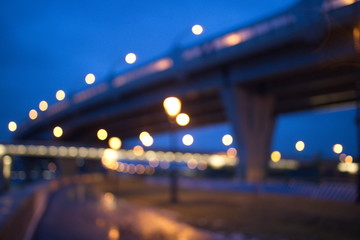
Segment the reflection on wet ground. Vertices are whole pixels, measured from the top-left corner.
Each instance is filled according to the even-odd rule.
[[[136,207],[116,197],[112,192],[103,192],[99,186],[79,184],[75,186],[66,188],[56,193],[51,197],[49,206],[35,233],[34,240],[53,239],[53,240],[74,239],[103,239],[116,240],[120,239],[125,240],[177,240],[175,239],[184,240],[202,240],[213,239],[212,234],[204,231],[198,230],[186,224],[177,221],[171,213],[143,207]],[[235,239],[244,239],[242,238],[232,238]]]

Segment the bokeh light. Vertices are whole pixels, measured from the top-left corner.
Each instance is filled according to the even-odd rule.
[[[224,167],[225,163],[225,159],[221,156],[217,155],[214,155],[209,158],[209,163],[211,167],[215,169],[219,169],[223,167]]]
[[[144,150],[142,146],[138,145],[134,146],[133,150],[133,154],[136,156],[140,156],[144,154]]]
[[[299,151],[303,151],[305,148],[305,143],[302,141],[298,141],[295,145],[296,150]]]
[[[29,118],[33,120],[37,118],[38,117],[38,113],[35,109],[31,109],[29,112]]]
[[[48,103],[47,102],[43,100],[43,102],[42,100],[39,104],[39,109],[42,111],[46,111],[48,108]]]
[[[122,143],[120,139],[121,138],[115,137],[111,137],[108,142],[109,145],[111,149],[118,150],[121,148]]]
[[[335,144],[333,147],[333,149],[334,153],[338,154],[342,153],[343,149],[343,146],[340,144]]]
[[[61,127],[57,126],[53,129],[53,135],[58,138],[62,136],[63,135],[63,131]]]
[[[92,73],[90,73],[86,75],[85,78],[85,82],[89,85],[93,84],[95,82],[96,78],[94,74]]]
[[[144,131],[140,133],[139,136],[140,141],[143,141],[145,137],[146,138],[148,136],[150,136],[150,134],[146,131]]]
[[[183,136],[182,141],[184,145],[189,146],[193,144],[194,140],[193,136],[189,134],[187,134]]]
[[[347,163],[352,163],[353,161],[353,157],[350,155],[349,155],[345,157],[344,162]]]
[[[144,146],[149,147],[153,144],[154,141],[152,136],[148,135],[145,135],[142,139],[141,141]]]
[[[339,161],[344,162],[346,157],[346,154],[343,153],[339,155]]]
[[[66,95],[64,91],[62,90],[58,90],[56,93],[56,98],[59,102],[60,101],[64,100]]]
[[[192,33],[196,35],[199,35],[203,33],[203,27],[200,25],[197,24],[193,26],[192,29]]]
[[[163,106],[166,112],[170,117],[174,117],[180,113],[181,109],[181,102],[178,98],[174,97],[169,97],[165,99],[163,103]]]
[[[270,156],[272,161],[275,162],[279,162],[281,159],[281,153],[278,151],[274,151],[270,154],[272,155]]]
[[[99,140],[105,140],[108,136],[108,134],[106,130],[104,129],[99,129],[97,132],[97,136]]]
[[[133,53],[128,53],[125,57],[125,59],[126,63],[131,64],[135,63],[137,58],[137,56]]]
[[[12,122],[9,122],[8,127],[9,131],[13,132],[16,131],[17,127],[17,125],[14,121],[10,121]]]
[[[233,137],[231,135],[227,134],[223,136],[222,139],[222,143],[226,146],[228,146],[232,144],[233,142]]]
[[[189,121],[190,123],[190,117],[185,113],[181,113],[176,116],[176,120],[177,124],[181,126],[185,126],[188,125]]]
[[[234,148],[229,148],[227,151],[227,156],[231,158],[235,158],[237,155],[237,150]]]

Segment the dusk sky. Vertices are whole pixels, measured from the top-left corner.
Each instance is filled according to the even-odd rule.
[[[120,71],[135,67],[167,53],[173,47],[175,40],[184,45],[196,43],[256,21],[281,11],[294,4],[297,0],[255,0],[251,1],[231,0],[209,0],[205,1],[193,0],[166,1],[162,0],[144,1],[123,1],[119,0],[99,1],[78,1],[70,0],[54,1],[36,0],[32,1],[4,0],[0,2],[0,79],[0,140],[12,139],[7,127],[8,122],[13,121],[20,123],[28,120],[29,109],[37,109],[40,101],[44,100],[54,104],[56,91],[62,88],[68,95],[87,87],[84,81],[85,74],[95,73],[97,83],[102,81],[115,70]],[[356,135],[354,106],[347,106],[340,108],[333,108],[317,111],[296,113],[279,116],[274,134],[273,149],[283,152],[285,156],[305,158],[310,158],[316,154],[320,154],[330,157],[335,157],[331,149],[335,143],[343,144],[345,153],[356,156]],[[221,136],[232,131],[226,123],[194,131],[186,130],[194,135],[195,141],[192,148],[198,150],[213,150],[224,151],[225,147],[221,145]],[[137,53],[138,61],[131,67],[124,62],[124,57],[129,52]],[[202,36],[191,35],[190,30],[194,24],[201,24],[205,30]],[[294,145],[299,140],[303,140],[307,146],[303,153],[295,152]],[[155,147],[160,146],[166,137],[159,137],[158,143],[155,135]],[[131,147],[136,141],[125,142],[125,147]],[[182,34],[188,30],[187,36]],[[178,39],[181,34],[185,38]]]

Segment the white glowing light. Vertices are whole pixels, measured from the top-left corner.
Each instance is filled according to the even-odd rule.
[[[137,58],[137,56],[133,53],[128,53],[125,57],[125,59],[126,63],[131,64],[135,63]]]

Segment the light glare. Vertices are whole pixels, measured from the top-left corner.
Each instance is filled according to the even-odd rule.
[[[10,121],[12,122],[9,122],[8,127],[8,129],[12,132],[16,131],[17,127],[17,125],[14,121]]]
[[[54,136],[58,138],[62,136],[63,135],[63,131],[61,127],[57,126],[53,129],[53,132]]]
[[[148,135],[147,135],[143,137],[142,140],[142,144],[147,147],[150,147],[153,143],[154,141],[152,136]]]
[[[202,34],[203,30],[203,27],[200,25],[197,24],[193,26],[192,29],[192,33],[196,35],[198,35]]]
[[[64,100],[66,95],[64,91],[62,90],[58,90],[56,93],[56,98],[59,102],[60,101]]]
[[[182,126],[186,126],[190,121],[190,117],[185,113],[180,113],[180,114],[176,116],[176,121],[178,125]]]
[[[305,143],[302,141],[298,141],[295,146],[296,150],[299,151],[303,151],[305,147]]]
[[[181,109],[181,102],[178,98],[174,97],[169,97],[165,99],[163,103],[163,106],[166,112],[170,117],[174,117],[180,113]]]
[[[275,151],[271,153],[271,160],[274,162],[279,162],[281,158],[281,153],[279,151]]]
[[[347,155],[349,156],[346,156],[344,162],[347,163],[352,163],[353,161],[353,157],[351,155]]]
[[[34,109],[33,109],[29,111],[29,118],[33,120],[37,118],[38,116],[38,114],[36,110]]]
[[[97,136],[99,140],[105,140],[108,136],[108,134],[106,130],[104,129],[99,129],[97,133]]]
[[[42,100],[39,104],[39,109],[42,111],[46,111],[48,108],[48,103],[47,102],[43,100],[43,102]]]
[[[228,146],[232,144],[233,143],[233,139],[231,135],[227,134],[223,136],[222,139],[222,143],[226,146]]]
[[[340,144],[335,144],[333,147],[333,149],[334,153],[338,154],[342,153],[343,149],[343,146]]]
[[[137,58],[135,54],[133,53],[128,53],[125,58],[126,63],[131,64],[135,63]]]
[[[122,143],[120,139],[121,138],[115,137],[111,137],[108,142],[111,149],[115,150],[119,150],[121,147]]]
[[[189,146],[193,144],[194,140],[195,139],[191,136],[193,135],[187,134],[183,136],[182,141],[184,145]]]
[[[96,79],[95,75],[92,73],[90,73],[86,75],[85,78],[85,82],[90,85],[94,83]]]

